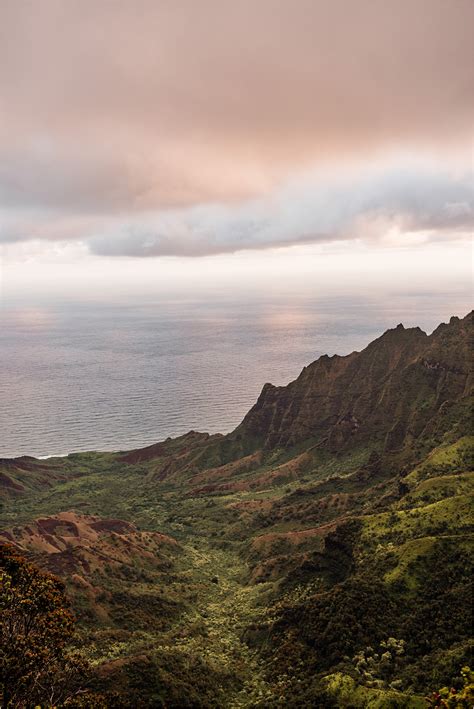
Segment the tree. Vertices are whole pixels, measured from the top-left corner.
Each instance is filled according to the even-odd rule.
[[[41,571],[20,556],[12,546],[0,545],[0,699],[2,708],[42,705],[51,706],[61,704],[80,693],[80,677],[86,667],[80,659],[69,652],[68,647],[74,631],[74,619],[68,607],[61,581],[52,575]]]
[[[355,670],[361,682],[369,687],[400,689],[402,684],[395,676],[400,663],[400,658],[405,654],[405,641],[391,637],[380,642],[378,653],[370,646],[356,654],[352,659]]]
[[[444,687],[438,691],[433,692],[430,696],[426,698],[428,705],[433,708],[458,709],[471,709],[474,705],[474,674],[468,666],[462,668],[461,673],[463,684],[462,689],[458,690],[452,687]]]

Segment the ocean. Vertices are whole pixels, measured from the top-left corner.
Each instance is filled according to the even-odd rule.
[[[86,450],[124,450],[145,445],[192,430],[226,433],[236,427],[257,398],[265,381],[282,386],[298,376],[301,369],[322,354],[346,354],[363,348],[386,329],[402,322],[407,326],[419,325],[428,332],[453,314],[461,316],[467,312],[464,296],[453,294],[409,293],[380,297],[278,298],[271,295],[233,298],[215,296],[206,299],[174,298],[117,303],[72,302],[18,303],[3,304],[0,339],[1,365],[0,457],[12,457],[21,455],[46,456]]]

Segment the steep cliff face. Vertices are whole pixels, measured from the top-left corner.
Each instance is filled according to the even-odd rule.
[[[304,369],[297,379],[284,388],[265,384],[258,400],[233,435],[256,438],[265,449],[288,447],[309,439],[330,451],[343,450],[370,442],[382,450],[396,450],[418,438],[434,419],[446,418],[447,408],[458,403],[472,391],[472,373],[471,366],[473,313],[462,319],[452,318],[449,324],[440,325],[429,337],[419,328],[406,329],[401,325],[388,331],[361,352],[355,352],[345,357],[325,355]]]

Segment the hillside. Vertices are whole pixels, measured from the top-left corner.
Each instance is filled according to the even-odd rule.
[[[267,449],[292,446],[311,439],[318,448],[335,452],[367,446],[385,453],[398,450],[428,438],[431,432],[439,437],[449,429],[451,423],[447,411],[471,392],[473,384],[470,363],[472,352],[472,315],[462,320],[452,318],[449,325],[440,325],[430,337],[418,328],[405,329],[402,324],[387,332],[361,352],[355,352],[345,357],[322,357],[304,369],[298,378],[286,387],[276,387],[266,383],[257,402],[234,435],[255,438]]]
[[[426,706],[424,695],[444,685],[461,686],[461,669],[469,660],[472,622],[470,606],[473,536],[474,438],[472,428],[472,351],[473,313],[440,326],[430,335],[398,325],[357,353],[317,359],[286,387],[264,386],[259,399],[235,431],[225,436],[193,432],[134,451],[77,454],[40,461],[28,457],[0,461],[1,539],[14,544],[37,563],[64,578],[80,621],[80,646],[96,668],[96,689],[118,692],[123,706],[190,707]]]

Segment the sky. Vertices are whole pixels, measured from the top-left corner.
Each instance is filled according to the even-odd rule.
[[[293,290],[318,284],[321,289],[401,287],[469,290],[471,286],[471,241],[474,218],[473,144],[474,128],[474,1],[465,0],[163,0],[2,0],[0,7],[0,225],[2,296],[50,294],[65,298],[177,290],[275,288]]]

